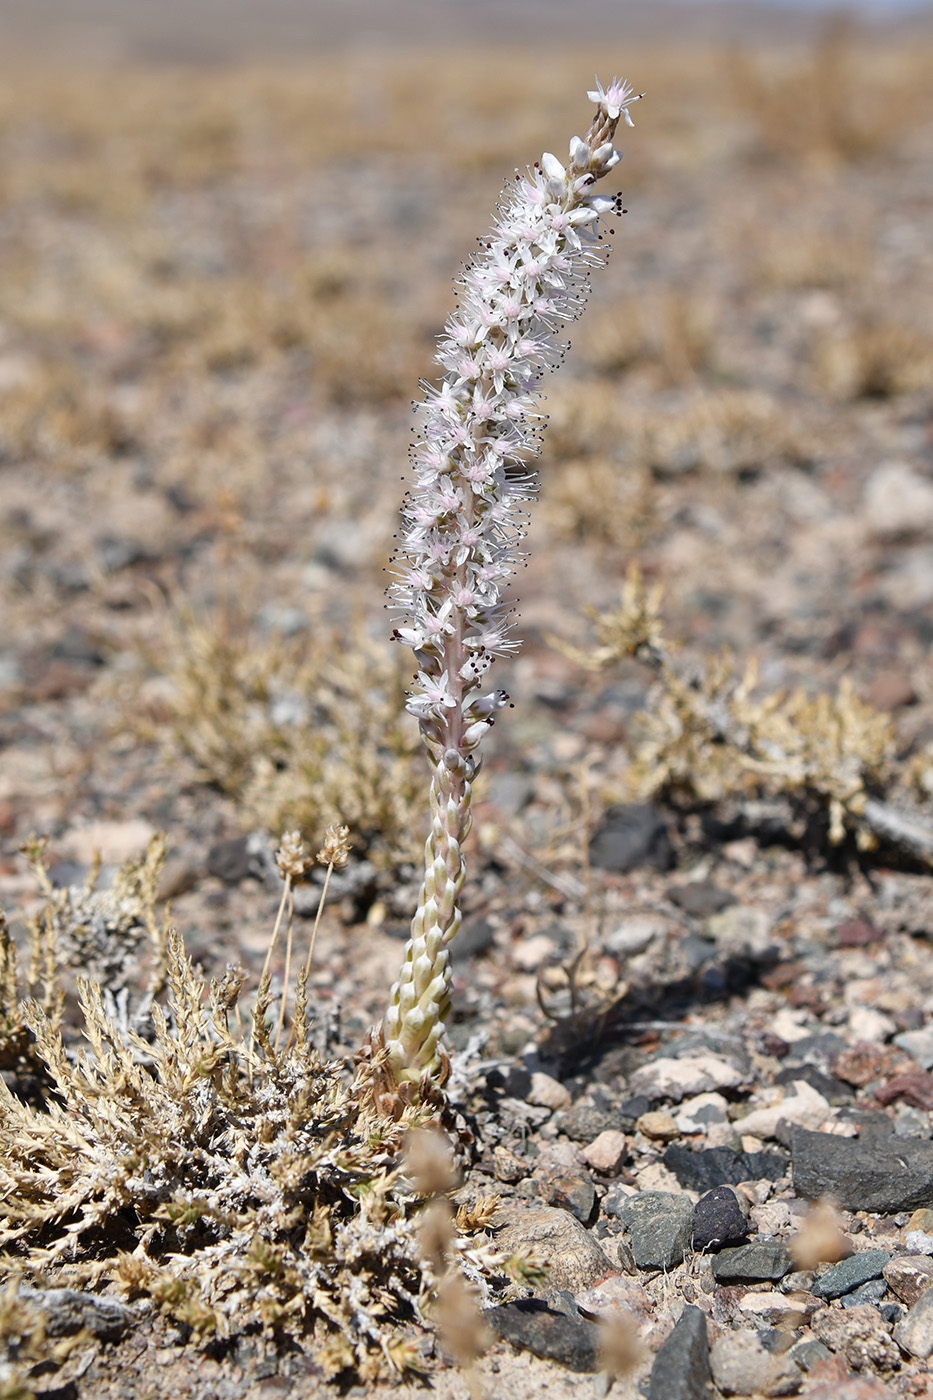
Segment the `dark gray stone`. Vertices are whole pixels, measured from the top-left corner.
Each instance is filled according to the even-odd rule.
[[[567,1110],[559,1114],[555,1120],[563,1133],[574,1141],[590,1142],[603,1131],[613,1129],[624,1129],[617,1113],[586,1098],[581,1098]]]
[[[208,873],[227,884],[236,884],[254,873],[248,835],[222,839],[209,848],[206,863]]]
[[[894,1330],[894,1338],[902,1351],[917,1359],[926,1360],[933,1352],[933,1286],[925,1291],[910,1309],[906,1317],[901,1319]]]
[[[832,1355],[830,1349],[821,1341],[811,1334],[803,1338],[789,1349],[788,1355],[803,1371],[809,1371],[819,1362],[829,1359]]]
[[[891,1213],[933,1206],[933,1140],[877,1137],[867,1141],[796,1128],[791,1139],[794,1188],[798,1196],[814,1199],[830,1195],[843,1209]]]
[[[694,1207],[689,1197],[665,1192],[642,1192],[618,1202],[614,1212],[628,1231],[633,1258],[637,1268],[645,1270],[669,1270],[681,1263],[690,1244]]]
[[[95,542],[95,551],[103,572],[111,573],[142,563],[150,563],[158,559],[158,551],[142,540],[126,536],[118,536],[107,534],[99,537]]]
[[[844,1039],[833,1031],[824,1031],[793,1042],[788,1058],[792,1063],[803,1064],[816,1064],[828,1071],[830,1063],[848,1047]]]
[[[664,1153],[663,1162],[674,1174],[683,1187],[704,1193],[721,1185],[736,1185],[744,1181],[764,1179],[774,1181],[786,1174],[788,1157],[777,1150],[749,1153],[726,1146],[709,1148],[696,1152],[678,1144],[671,1144]]]
[[[117,1299],[65,1288],[39,1289],[22,1286],[18,1293],[19,1299],[40,1309],[45,1316],[45,1332],[48,1337],[61,1337],[85,1330],[101,1340],[115,1341],[122,1337],[135,1320],[132,1311]]]
[[[814,1296],[826,1300],[838,1298],[869,1281],[880,1277],[884,1268],[893,1258],[889,1251],[874,1249],[859,1252],[834,1265],[812,1283],[811,1290]]]
[[[699,880],[680,885],[673,885],[668,888],[668,897],[689,916],[703,919],[721,911],[728,906],[735,903],[735,897],[728,891],[720,888],[707,881]]]
[[[577,1372],[595,1372],[598,1368],[598,1329],[596,1324],[586,1319],[572,1317],[539,1299],[531,1298],[503,1304],[484,1313],[484,1319],[499,1336],[518,1349],[526,1350],[539,1357],[556,1361]]]
[[[488,950],[494,943],[495,928],[491,921],[482,917],[468,917],[463,922],[453,946],[455,956],[460,962]]]
[[[666,822],[657,808],[647,803],[613,805],[607,811],[603,821],[594,834],[590,844],[590,861],[593,866],[623,874],[645,863],[661,870],[669,870],[673,864],[673,851]]]
[[[887,1292],[887,1282],[882,1278],[877,1278],[863,1284],[851,1292],[841,1297],[839,1301],[842,1307],[847,1308],[854,1307],[866,1303],[877,1306]]]
[[[720,1282],[743,1281],[778,1281],[793,1268],[793,1261],[789,1252],[781,1242],[774,1238],[763,1237],[739,1248],[724,1250],[712,1259],[712,1269],[715,1279]]]
[[[701,1197],[694,1210],[692,1232],[694,1249],[699,1252],[737,1244],[746,1239],[748,1232],[748,1223],[732,1186],[722,1185]]]
[[[847,1084],[820,1070],[817,1066],[811,1065],[791,1066],[782,1067],[774,1076],[773,1083],[780,1086],[798,1081],[804,1081],[819,1092],[832,1106],[842,1106],[851,1103],[854,1097],[854,1090]]]
[[[706,1315],[696,1306],[687,1306],[670,1335],[658,1351],[649,1377],[648,1400],[712,1400],[713,1386],[709,1358],[709,1346]]]

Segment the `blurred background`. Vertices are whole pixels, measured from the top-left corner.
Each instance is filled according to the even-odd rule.
[[[667,627],[695,655],[758,656],[763,687],[835,688],[843,676],[896,726],[898,754],[908,757],[933,739],[933,436],[933,86],[932,7],[608,2],[603,0],[208,1],[152,4],[0,0],[0,529],[1,875],[16,883],[18,841],[42,828],[67,852],[75,829],[136,820],[204,851],[232,832],[351,824],[357,849],[388,869],[421,841],[424,768],[399,704],[410,662],[388,643],[382,599],[419,377],[432,377],[433,342],[452,304],[451,279],[487,225],[504,177],[588,126],[591,79],[620,73],[645,93],[614,178],[628,209],[606,241],[614,246],[562,371],[545,385],[550,416],[520,606],[525,650],[502,680],[520,703],[489,747],[485,816],[549,859],[579,846],[580,765],[592,775],[591,817],[625,794],[633,721],[651,682],[634,664],[590,677],[551,644],[592,638],[588,607],[611,607],[632,561],[663,591]]]
[[[867,0],[844,7],[829,0],[617,0],[437,0],[262,0],[171,0],[155,6],[140,0],[1,0],[0,17],[6,42],[77,60],[216,63],[247,58],[295,58],[323,48],[404,47],[417,42],[448,44],[545,41],[610,42],[637,38],[774,39],[806,36],[822,13],[844,11],[888,28],[925,14],[927,26],[931,7],[922,0]]]

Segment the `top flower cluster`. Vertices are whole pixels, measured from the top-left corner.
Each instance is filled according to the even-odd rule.
[[[389,598],[399,622],[395,638],[413,648],[420,668],[408,705],[429,744],[466,755],[479,741],[505,697],[502,691],[480,696],[480,681],[495,657],[517,649],[503,589],[516,564],[527,518],[518,503],[536,494],[536,475],[528,463],[537,455],[540,424],[538,380],[565,352],[558,331],[581,314],[589,288],[588,269],[605,261],[597,230],[600,216],[617,207],[617,200],[594,192],[594,187],[621,159],[611,142],[620,116],[631,124],[628,108],[636,96],[626,83],[617,80],[588,94],[599,108],[585,139],[572,138],[567,166],[550,153],[505,188],[492,232],[464,270],[459,283],[457,312],[449,318],[436,358],[446,373],[415,407],[424,421],[421,438],[413,451],[415,482],[403,505],[404,528]]]

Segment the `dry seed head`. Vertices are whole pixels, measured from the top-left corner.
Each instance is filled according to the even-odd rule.
[[[494,1217],[501,1204],[501,1198],[494,1194],[480,1196],[472,1206],[462,1205],[458,1208],[456,1219],[457,1229],[462,1234],[470,1234],[484,1230],[491,1224]]]
[[[460,1272],[448,1272],[440,1281],[430,1315],[437,1327],[442,1344],[461,1366],[468,1365],[484,1354],[493,1341],[492,1333],[484,1321],[474,1293]]]
[[[300,832],[296,830],[284,833],[275,856],[276,863],[283,880],[289,877],[294,885],[304,879],[311,864],[311,859],[303,844]]]
[[[460,1183],[460,1174],[455,1164],[451,1141],[441,1132],[426,1128],[414,1130],[408,1135],[405,1146],[405,1173],[417,1193],[426,1196],[442,1196],[457,1188]]]
[[[819,1201],[812,1206],[799,1231],[790,1241],[789,1248],[799,1270],[811,1270],[821,1263],[836,1263],[852,1254],[852,1248],[841,1228],[838,1212],[830,1201]]]
[[[337,870],[342,870],[347,863],[349,852],[352,847],[349,841],[349,828],[344,825],[331,825],[326,829],[324,844],[317,854],[316,859],[321,865],[332,865]]]
[[[613,1377],[619,1378],[633,1371],[644,1355],[644,1347],[639,1337],[631,1313],[620,1311],[609,1315],[600,1325],[599,1342],[599,1354],[601,1367]]]

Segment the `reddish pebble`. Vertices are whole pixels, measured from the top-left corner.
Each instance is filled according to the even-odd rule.
[[[886,1085],[875,1091],[875,1098],[883,1105],[887,1105],[900,1098],[913,1106],[926,1111],[933,1110],[933,1075],[926,1071],[918,1070],[912,1072],[895,1075]]]
[[[837,1078],[855,1087],[863,1087],[875,1080],[881,1079],[899,1072],[909,1071],[914,1062],[892,1047],[861,1041],[853,1047],[842,1052],[831,1062],[831,1071]]]
[[[841,923],[836,930],[836,938],[837,946],[841,948],[855,948],[867,946],[880,940],[882,936],[880,932],[866,920],[856,919]]]

